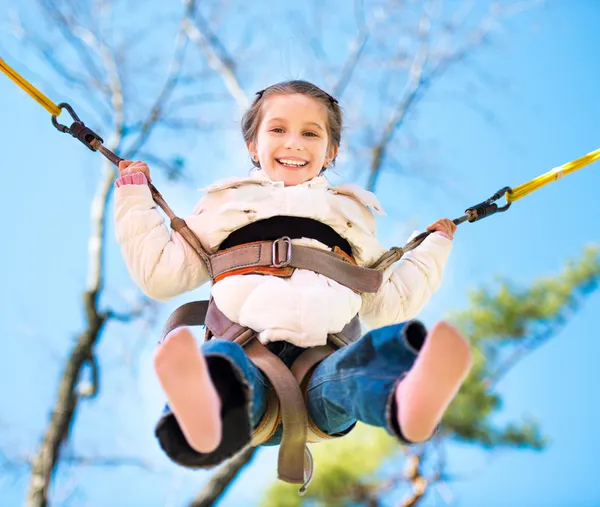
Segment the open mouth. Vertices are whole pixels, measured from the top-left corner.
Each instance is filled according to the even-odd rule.
[[[300,168],[304,167],[309,164],[308,163],[307,161],[291,159],[281,158],[279,159],[275,159],[277,163],[287,168]]]

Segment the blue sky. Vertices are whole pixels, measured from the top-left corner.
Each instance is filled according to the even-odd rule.
[[[436,177],[425,182],[416,177],[387,174],[381,178],[378,195],[389,215],[379,222],[384,244],[402,243],[413,227],[423,227],[440,216],[460,216],[465,208],[486,198],[505,185],[516,186],[548,170],[600,147],[599,3],[593,0],[550,2],[546,8],[531,11],[514,20],[474,62],[493,78],[490,84],[480,83],[468,99],[456,96],[464,70],[452,71],[431,93],[407,124],[420,145],[419,156]],[[0,75],[0,147],[3,154],[1,196],[5,214],[0,283],[0,333],[4,350],[0,357],[0,446],[9,456],[20,457],[35,451],[47,421],[66,353],[83,324],[80,298],[85,282],[89,205],[98,176],[98,156],[53,129],[47,112]],[[499,385],[505,401],[500,421],[528,414],[537,417],[551,442],[543,453],[507,450],[488,453],[453,445],[450,457],[451,470],[466,480],[449,485],[456,505],[462,506],[600,506],[600,484],[596,481],[600,395],[597,359],[600,355],[597,292],[559,335],[513,370]],[[141,456],[153,465],[151,473],[132,468],[118,469],[63,467],[59,475],[57,498],[70,499],[70,505],[100,506],[111,503],[117,491],[124,506],[184,505],[206,478],[206,474],[181,470],[168,463],[156,449],[151,427],[163,401],[149,366],[156,332],[140,326],[111,325],[99,347],[103,375],[102,396],[81,409],[73,437],[73,452],[79,455]],[[554,275],[569,257],[577,257],[585,245],[600,242],[599,162],[516,202],[507,213],[459,228],[444,284],[421,316],[428,324],[466,305],[466,293],[501,274],[524,286],[542,276]],[[274,450],[266,450],[242,476],[223,501],[223,506],[251,505],[274,476]],[[184,214],[199,196],[194,190],[215,177],[210,171],[201,172],[200,162],[219,165],[218,156],[190,148],[191,170],[199,173],[189,190],[156,181],[173,208]],[[122,308],[137,295],[110,236],[105,303]],[[27,473],[0,477],[0,507],[21,504],[27,481]],[[317,79],[294,51],[301,43],[292,37],[286,56],[288,69],[274,69],[272,82],[287,78],[289,69],[307,79]],[[233,172],[243,174],[248,168],[241,139],[231,139],[239,151],[227,161]],[[161,306],[157,322],[180,303],[206,293],[202,290]],[[11,48],[11,54],[27,55],[11,39],[2,35],[0,48]],[[139,340],[143,344],[141,358],[126,355]],[[432,494],[427,505],[443,505],[440,496]],[[482,110],[493,112],[493,120],[486,119]],[[38,75],[45,69],[32,63]],[[343,161],[337,171],[344,176]]]

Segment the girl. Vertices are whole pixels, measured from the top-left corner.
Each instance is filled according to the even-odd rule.
[[[472,365],[468,344],[453,327],[441,321],[428,332],[414,319],[440,285],[456,227],[450,219],[440,219],[427,228],[434,233],[396,264],[383,271],[383,282],[376,292],[359,292],[317,272],[278,265],[238,270],[212,280],[211,299],[228,320],[256,331],[258,339],[288,365],[306,348],[326,344],[328,335],[338,333],[358,315],[363,324],[375,330],[329,356],[313,372],[306,389],[306,403],[310,421],[321,435],[332,437],[346,434],[358,420],[384,428],[403,442],[423,442],[431,436]],[[370,266],[386,251],[376,239],[374,213],[384,214],[374,195],[352,184],[331,188],[323,173],[334,163],[341,142],[342,114],[336,99],[314,85],[303,81],[282,82],[259,92],[243,119],[242,129],[249,155],[256,168],[249,177],[222,180],[205,189],[206,193],[186,221],[209,254],[254,241],[291,238],[291,244],[336,252],[360,266]],[[180,328],[168,334],[155,354],[155,369],[169,403],[156,429],[162,447],[175,462],[192,467],[212,467],[250,442],[252,430],[260,425],[267,407],[268,382],[237,343],[216,338],[203,343],[199,350],[189,328]],[[142,162],[122,161],[115,196],[116,233],[132,278],[149,297],[163,301],[200,286],[210,278],[204,263],[178,233],[170,233],[156,207],[146,184],[150,179],[148,166]],[[282,437],[279,430],[267,443],[278,444]]]

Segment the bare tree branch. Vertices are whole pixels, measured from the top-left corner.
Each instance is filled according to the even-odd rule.
[[[98,393],[99,389],[99,378],[100,378],[98,361],[95,355],[92,354],[88,359],[86,363],[89,367],[91,372],[91,381],[89,384],[81,382],[80,381],[77,387],[77,393],[81,398],[85,398],[92,399],[96,397]]]
[[[221,77],[226,87],[241,108],[245,109],[250,105],[250,101],[243,89],[235,73],[235,66],[233,60],[230,58],[222,44],[215,34],[209,29],[209,25],[200,14],[196,13],[196,0],[186,0],[188,16],[186,20],[186,27],[189,38],[198,45],[204,54],[208,63]]]
[[[96,64],[88,49],[100,43],[95,34],[88,29],[77,23],[75,19],[62,12],[60,5],[49,0],[38,0],[48,17],[53,21],[53,25],[58,28],[67,44],[71,47],[88,72],[97,82],[104,83],[104,77],[102,71]]]
[[[200,94],[192,95],[185,97],[174,99],[170,102],[169,109],[169,113],[172,114],[179,111],[180,109],[189,107],[203,102],[208,103],[212,103],[225,100],[230,96],[224,93],[202,93]],[[193,80],[197,82],[197,77]]]
[[[178,83],[181,74],[182,64],[185,54],[187,38],[185,34],[185,28],[187,25],[187,14],[181,23],[180,28],[176,39],[174,55],[167,78],[164,85],[150,110],[146,119],[142,124],[138,137],[129,148],[123,158],[130,158],[132,154],[137,152],[144,147],[154,129],[162,118],[164,110],[172,94]]]
[[[72,456],[66,455],[61,459],[66,463],[79,466],[94,467],[106,467],[110,468],[119,467],[130,467],[139,468],[148,471],[152,471],[156,468],[152,464],[136,457],[120,456]]]
[[[85,364],[90,364],[94,380],[89,395],[94,396],[98,391],[97,365],[93,359],[93,348],[101,336],[106,320],[105,316],[98,310],[98,300],[101,287],[106,212],[106,205],[116,170],[106,161],[104,167],[104,174],[92,203],[91,212],[92,231],[88,243],[88,276],[86,290],[83,296],[87,327],[79,336],[65,366],[59,388],[57,400],[39,452],[34,461],[27,498],[28,505],[32,507],[44,507],[47,503],[48,488],[55,468],[59,460],[61,446],[67,438],[74,419],[80,396],[77,390],[77,383],[81,372]]]
[[[86,288],[84,295],[84,308],[87,321],[86,327],[78,337],[63,371],[56,402],[42,443],[34,460],[26,503],[31,507],[47,506],[49,486],[55,469],[61,458],[61,449],[68,436],[75,419],[80,400],[96,396],[99,392],[99,367],[94,348],[100,339],[106,323],[111,319],[127,322],[141,314],[143,308],[124,314],[113,311],[99,311],[99,300],[103,289],[102,282],[105,275],[104,258],[107,205],[117,171],[108,161],[104,161],[102,175],[91,206],[91,232],[88,242],[88,262]],[[42,0],[42,5],[49,19],[54,22],[67,43],[76,53],[90,75],[103,81],[94,88],[106,94],[106,99],[112,110],[112,134],[106,145],[111,151],[117,151],[127,134],[124,124],[125,108],[122,77],[120,70],[122,55],[117,55],[112,47],[101,40],[99,33],[101,22],[89,22],[97,28],[84,27],[79,21],[80,10],[85,8],[76,3],[66,5],[74,11],[69,14],[63,4],[59,5]],[[187,38],[185,26],[186,12],[180,26],[173,58],[166,81],[137,131],[135,139],[127,151],[126,156],[132,156],[145,145],[155,127],[165,120],[165,111],[169,101],[179,83]],[[85,367],[90,367],[90,384],[83,383],[80,379]],[[55,70],[59,72],[67,67],[56,58]],[[180,124],[171,126],[178,128],[193,126]],[[78,78],[80,84],[86,82],[86,77]],[[106,466],[113,461],[105,459]]]
[[[128,323],[140,318],[147,310],[157,304],[152,300],[144,296],[141,299],[134,308],[130,310],[126,313],[118,312],[112,309],[109,309],[104,312],[104,316],[107,322],[112,320],[117,322]],[[151,157],[150,153],[147,157]]]
[[[431,7],[431,2],[428,2],[423,9],[423,15],[419,24],[420,37],[420,46],[416,53],[409,72],[409,78],[401,95],[402,99],[395,108],[383,130],[382,136],[373,151],[371,165],[367,187],[370,191],[374,191],[386,151],[395,131],[399,128],[411,106],[415,103],[417,96],[424,82],[424,71],[429,55],[429,35],[431,27],[431,23],[429,17],[429,11]]]
[[[239,473],[253,458],[256,448],[248,446],[223,464],[211,478],[204,487],[202,491],[197,495],[189,505],[189,507],[210,507],[214,505],[216,500],[223,495],[225,491]]]
[[[105,312],[105,316],[106,320],[112,320],[123,323],[129,323],[135,320],[140,317],[143,313],[143,309],[139,308],[132,311],[128,313],[118,313],[112,310]]]
[[[350,82],[369,39],[369,30],[364,19],[364,8],[362,0],[355,0],[354,4],[355,8],[355,15],[359,29],[357,35],[350,45],[350,52],[341,71],[338,79],[333,88],[333,96],[340,100]]]
[[[59,461],[61,446],[66,440],[74,420],[80,396],[77,390],[78,379],[85,364],[90,364],[92,371],[93,381],[90,395],[95,396],[98,391],[98,369],[95,363],[93,348],[100,338],[107,318],[98,309],[99,294],[101,290],[106,212],[107,203],[115,175],[115,168],[105,160],[103,165],[104,171],[91,205],[91,232],[88,243],[88,274],[85,292],[83,296],[87,327],[79,336],[70,354],[64,369],[55,406],[40,449],[34,460],[27,496],[27,506],[32,507],[46,507],[48,500],[48,490],[56,466]],[[76,33],[95,49],[99,51],[107,68],[115,116],[115,135],[113,139],[119,139],[122,132],[123,107],[122,88],[118,71],[109,49],[103,46],[98,47],[97,43],[88,30],[79,27],[51,5],[46,5],[58,23],[65,36],[69,39]],[[77,42],[75,45],[81,54],[84,48]],[[85,62],[92,58],[82,57]]]
[[[431,10],[432,1],[423,7],[423,16],[419,25],[419,36],[421,43],[411,66],[407,82],[401,95],[402,99],[398,103],[386,124],[378,142],[373,149],[367,188],[374,192],[382,168],[387,151],[395,133],[400,129],[408,113],[416,104],[426,89],[446,71],[472,54],[475,49],[483,45],[488,39],[493,29],[498,25],[500,18],[509,16],[521,11],[531,4],[530,2],[520,2],[518,7],[513,6],[501,7],[493,2],[488,13],[477,27],[467,38],[467,43],[455,50],[447,50],[448,44],[437,44],[440,49],[434,50],[427,41],[431,27],[431,22],[427,13]],[[460,11],[451,24],[468,14],[470,8],[468,3],[464,11]]]
[[[75,16],[69,15],[63,12],[58,4],[44,0],[38,0],[47,18],[52,21],[59,30],[65,41],[78,57],[88,71],[93,80],[88,80],[94,83],[94,87],[89,90],[100,91],[110,105],[112,122],[115,126],[115,132],[116,138],[120,139],[122,135],[123,119],[123,89],[116,58],[111,48],[95,34],[92,30],[78,22]],[[96,64],[95,59],[99,59],[102,69]]]
[[[402,507],[414,507],[423,496],[425,494],[428,483],[424,476],[423,477],[421,468],[424,457],[424,447],[422,447],[417,452],[408,454],[405,461],[404,474],[405,479],[410,482],[412,486],[412,490],[407,493],[401,504]]]
[[[86,292],[84,296],[87,319],[87,327],[78,338],[63,371],[56,403],[40,449],[34,460],[27,498],[27,505],[33,507],[46,507],[48,490],[54,469],[59,459],[61,445],[68,436],[79,400],[76,390],[76,386],[80,371],[90,355],[92,346],[100,336],[104,323],[97,311],[97,292]]]
[[[351,44],[351,51],[340,73],[340,76],[333,88],[333,96],[339,100],[349,84],[362,54],[367,44],[369,37],[369,33],[364,29],[361,30]]]

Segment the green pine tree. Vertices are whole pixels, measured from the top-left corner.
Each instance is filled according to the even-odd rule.
[[[312,446],[315,463],[315,477],[304,497],[297,496],[297,486],[276,482],[266,491],[263,507],[296,507],[306,505],[337,507],[356,505],[377,506],[383,495],[392,494],[404,497],[398,505],[405,507],[418,505],[430,486],[439,482],[451,480],[445,468],[444,447],[448,441],[467,443],[484,449],[511,448],[542,450],[547,440],[536,420],[528,418],[495,425],[494,420],[501,412],[503,398],[495,389],[496,383],[521,359],[557,334],[578,310],[585,298],[597,288],[600,281],[600,245],[586,248],[580,259],[568,261],[562,272],[554,276],[539,279],[526,288],[517,287],[507,279],[500,278],[487,287],[469,293],[469,308],[463,312],[450,315],[448,320],[458,326],[470,340],[474,353],[474,364],[469,376],[446,413],[438,432],[432,440],[421,446],[401,447],[381,429],[360,425],[346,437]],[[391,475],[383,473],[383,466],[388,459],[405,459],[401,474]]]

